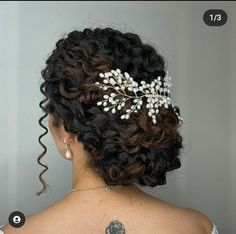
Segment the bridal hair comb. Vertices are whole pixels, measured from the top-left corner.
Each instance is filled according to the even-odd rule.
[[[164,82],[161,82],[161,77],[159,76],[153,81],[148,85],[144,80],[140,81],[141,85],[134,81],[132,77],[125,71],[123,75],[120,69],[116,69],[103,73],[99,73],[99,75],[103,80],[103,84],[99,82],[94,83],[104,90],[106,90],[110,88],[115,90],[109,95],[103,95],[103,101],[98,101],[97,104],[99,106],[103,106],[105,113],[111,109],[112,113],[115,114],[116,110],[121,110],[121,108],[125,106],[125,102],[129,99],[133,99],[133,105],[131,105],[130,109],[126,109],[126,114],[122,114],[120,118],[123,119],[128,119],[131,113],[133,112],[137,113],[138,111],[144,103],[142,98],[146,97],[147,99],[146,107],[149,109],[148,116],[152,118],[153,123],[156,124],[156,114],[158,114],[160,105],[167,108],[171,105],[173,108],[179,119],[183,120],[178,113],[175,108],[171,100],[170,95],[170,88],[172,85],[171,78],[168,74],[168,70],[164,78]],[[134,93],[135,94],[131,96],[127,94],[126,89]],[[113,106],[107,106],[109,101]],[[140,91],[143,95],[136,95]],[[120,95],[123,98],[115,98]]]

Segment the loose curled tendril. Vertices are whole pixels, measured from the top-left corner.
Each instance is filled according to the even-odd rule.
[[[46,113],[41,117],[40,117],[38,122],[41,127],[46,131],[40,135],[38,139],[39,144],[43,147],[43,151],[38,157],[37,161],[44,169],[39,175],[39,179],[41,182],[43,186],[43,189],[40,191],[36,193],[36,195],[40,195],[47,190],[48,184],[43,180],[42,175],[48,170],[48,166],[42,163],[41,160],[46,153],[47,152],[47,148],[43,142],[41,141],[42,137],[46,135],[48,133],[48,129],[47,128],[43,123],[42,121],[48,116],[48,113]],[[48,100],[47,96],[46,98],[41,101],[40,100],[39,106],[44,112],[45,110],[43,104],[48,101]],[[41,93],[45,95],[45,89],[44,91],[45,82],[44,82],[40,85],[40,89]]]

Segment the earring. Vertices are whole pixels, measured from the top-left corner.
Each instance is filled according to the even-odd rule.
[[[66,149],[65,156],[66,159],[70,159],[72,156],[71,152],[68,147],[68,143],[67,145],[65,138],[64,140],[65,145]]]

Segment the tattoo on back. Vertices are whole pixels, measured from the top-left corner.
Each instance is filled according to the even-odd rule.
[[[117,220],[113,220],[106,229],[106,230],[105,234],[125,234],[125,229],[123,224]]]

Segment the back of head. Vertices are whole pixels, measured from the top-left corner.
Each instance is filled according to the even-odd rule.
[[[172,106],[159,108],[159,112],[156,116],[157,124],[153,123],[148,115],[148,108],[144,104],[137,112],[133,112],[128,119],[120,119],[121,114],[133,104],[130,100],[117,113],[106,112],[97,103],[107,94],[114,91],[100,89],[94,84],[101,81],[100,73],[104,73],[117,68],[122,72],[126,72],[139,84],[143,79],[146,83],[150,83],[159,76],[163,80],[166,74],[166,63],[163,57],[150,45],[143,43],[138,35],[133,33],[125,33],[109,28],[99,28],[91,29],[87,28],[82,31],[73,31],[56,43],[56,47],[46,61],[46,66],[42,71],[43,82],[41,86],[41,92],[47,97],[39,104],[46,114],[52,114],[55,118],[55,126],[64,125],[65,130],[78,136],[78,141],[82,142],[88,154],[88,166],[102,177],[105,183],[109,185],[127,185],[135,183],[139,185],[152,187],[166,183],[166,173],[181,167],[179,156],[182,145],[182,138],[178,130],[181,123]]]

